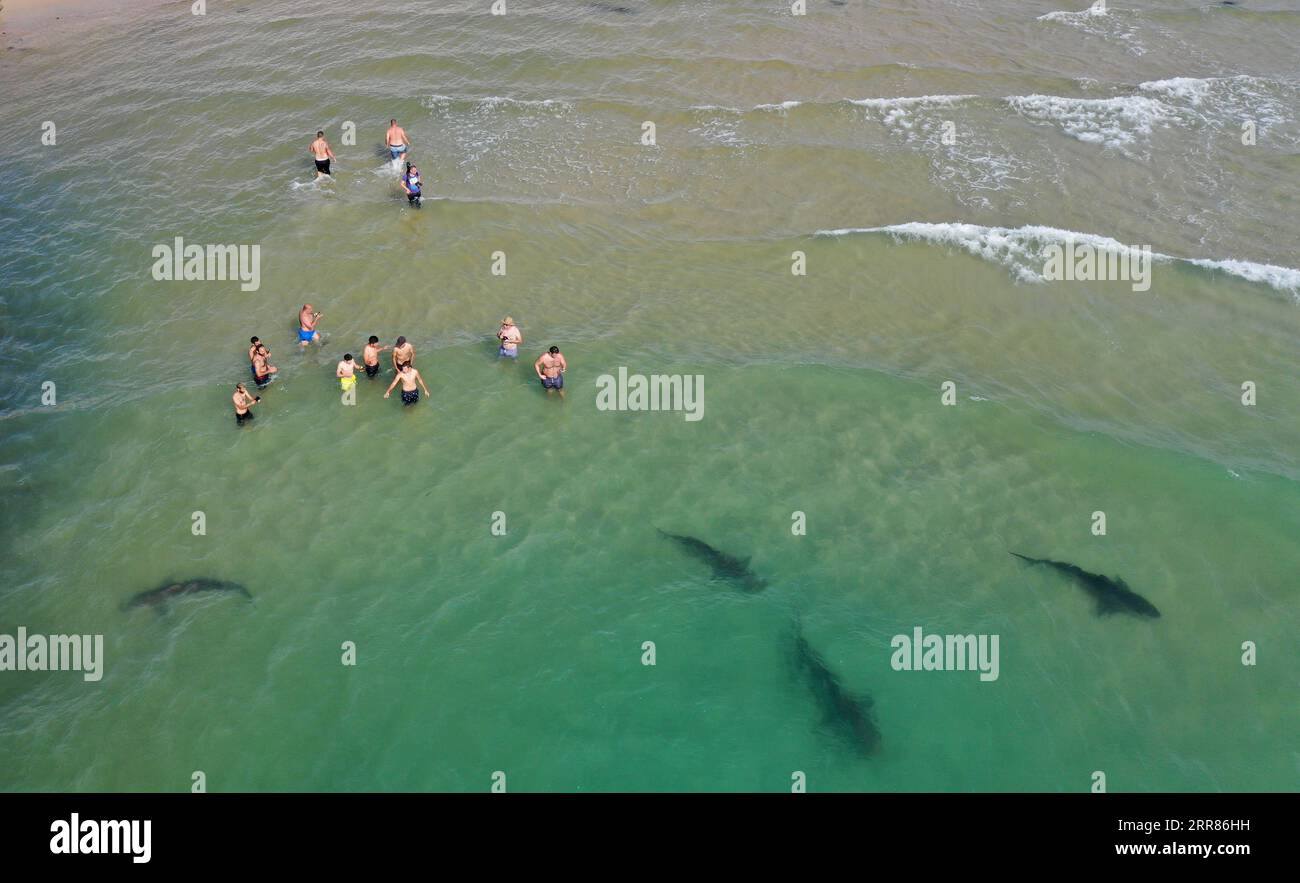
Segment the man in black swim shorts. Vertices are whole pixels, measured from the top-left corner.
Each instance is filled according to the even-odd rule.
[[[269,363],[269,351],[260,343],[253,351],[253,371],[255,383],[259,389],[265,389],[273,379],[273,375],[278,374],[278,369]]]
[[[242,426],[246,422],[252,420],[254,416],[251,411],[252,407],[260,401],[260,396],[253,396],[248,393],[243,383],[238,383],[232,399],[235,411],[237,426]]]
[[[419,372],[411,366],[409,362],[405,362],[400,365],[398,373],[384,395],[385,399],[389,398],[392,391],[400,381],[402,385],[402,400],[404,405],[412,405],[419,401],[419,390],[417,384],[423,389],[426,395],[431,395]]]
[[[315,140],[311,144],[309,148],[314,158],[317,174],[317,178],[330,175],[330,163],[335,157],[323,134],[323,131],[317,131]]]

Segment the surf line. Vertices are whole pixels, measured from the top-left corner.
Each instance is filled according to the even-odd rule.
[[[1153,252],[1150,245],[1123,247],[1098,247],[1089,243],[1078,244],[1070,237],[1064,244],[1053,243],[1044,248],[1047,256],[1042,275],[1047,281],[1132,281],[1132,291],[1144,292],[1150,289]]]

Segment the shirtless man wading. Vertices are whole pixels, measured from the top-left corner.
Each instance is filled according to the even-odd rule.
[[[246,422],[252,419],[251,407],[260,401],[260,396],[253,396],[248,393],[243,383],[238,383],[232,399],[235,411],[237,426],[241,426]]]
[[[390,159],[398,161],[410,148],[410,142],[403,128],[397,125],[396,119],[392,119],[386,135],[386,143],[390,152]]]
[[[558,390],[562,399],[564,397],[563,386],[563,374],[567,369],[567,362],[557,346],[551,346],[547,352],[542,354],[534,364],[534,369],[542,383],[543,388],[547,390],[548,394],[552,390]]]
[[[400,382],[403,388],[401,394],[403,405],[412,405],[419,401],[419,392],[416,387],[417,382],[427,395],[431,395],[420,374],[408,363],[403,363],[399,369],[398,374],[388,388],[384,395],[385,399],[389,398],[394,387]]]
[[[315,311],[311,304],[304,304],[300,310],[299,319],[300,324],[299,337],[300,345],[306,347],[312,340],[319,340],[319,334],[316,329],[316,323],[323,314]]]
[[[269,352],[264,345],[259,344],[252,349],[252,366],[255,383],[259,389],[265,389],[274,379],[273,375],[278,374],[278,369],[269,363]]]
[[[269,352],[265,347],[257,336],[250,337],[250,346],[248,351],[248,355],[250,363],[250,368],[255,380],[257,375],[256,365],[255,365],[257,353],[260,351],[265,355],[269,357]]]
[[[309,148],[315,161],[317,180],[321,177],[330,175],[330,162],[336,158],[324,136],[322,131],[317,131],[315,140],[311,144]]]
[[[378,336],[371,335],[363,350],[363,360],[367,377],[372,379],[380,373],[378,355],[389,347],[380,346]]]
[[[404,336],[399,336],[396,340],[395,346],[392,352],[392,363],[395,370],[400,370],[400,366],[404,363],[413,365],[415,355],[415,351],[413,347]]]

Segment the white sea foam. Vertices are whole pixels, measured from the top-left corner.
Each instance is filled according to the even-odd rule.
[[[1211,80],[1185,77],[1178,77],[1162,80],[1143,82],[1137,87],[1142,91],[1158,93],[1176,99],[1180,99],[1195,105],[1200,103],[1203,98],[1208,94],[1211,87]]]
[[[927,95],[907,97],[850,99],[848,103],[869,109],[880,114],[882,122],[887,126],[910,130],[915,124],[914,111],[941,108],[950,108],[963,101],[978,98],[974,95]]]
[[[1086,143],[1099,144],[1113,148],[1123,148],[1135,141],[1138,135],[1149,135],[1155,126],[1166,124],[1176,116],[1175,110],[1156,98],[1134,95],[1105,98],[1078,98],[1035,94],[1024,96],[1009,96],[1004,99],[1012,108],[1028,118],[1051,123],[1058,126],[1069,136]]]
[[[1223,260],[1199,259],[1188,259],[1188,262],[1200,267],[1217,270],[1237,276],[1252,282],[1263,283],[1279,290],[1300,293],[1300,269],[1231,259]]]
[[[987,126],[963,124],[957,129],[955,108],[980,99],[976,94],[936,94],[887,98],[848,99],[850,104],[865,109],[896,137],[929,157],[934,181],[939,186],[953,193],[963,205],[984,209],[992,208],[989,193],[1007,190],[1016,182],[1026,180],[1026,162],[1008,149],[1001,140],[990,136]]]
[[[1202,78],[1178,77],[1140,83],[1138,89],[1146,93],[1159,96],[1168,101],[1181,102],[1207,122],[1218,127],[1229,125],[1236,127],[1244,119],[1254,120],[1264,126],[1283,125],[1292,119],[1288,106],[1295,92],[1296,84],[1246,75],[1235,76]]]
[[[963,101],[978,98],[974,95],[926,95],[909,97],[849,99],[849,103],[872,110],[880,114],[883,122],[889,126],[899,126],[903,128],[911,128],[913,124],[913,113],[918,110],[928,110],[936,108],[950,108]]]
[[[1071,23],[1083,19],[1108,16],[1108,11],[1104,4],[1096,3],[1086,9],[1074,11],[1055,11],[1046,13],[1036,18],[1041,21],[1060,21]]]
[[[1082,10],[1048,12],[1037,17],[1037,20],[1061,24],[1079,29],[1088,34],[1105,40],[1111,39],[1120,41],[1129,51],[1139,55],[1145,53],[1145,48],[1135,35],[1136,29],[1135,17],[1139,14],[1134,10],[1124,10],[1114,14],[1103,4],[1095,3]]]
[[[487,111],[508,108],[567,110],[572,108],[572,103],[557,99],[520,99],[504,96],[490,96],[479,98],[461,98],[439,94],[435,94],[423,100],[422,104],[427,108],[441,110],[455,104],[468,104],[474,110],[482,110]]]
[[[835,236],[863,233],[887,234],[898,240],[921,241],[958,247],[977,257],[1007,267],[1021,282],[1048,282],[1041,272],[1050,256],[1049,248],[1071,242],[1078,246],[1088,246],[1100,251],[1111,251],[1135,255],[1137,250],[1110,237],[1037,225],[1029,225],[1017,228],[993,227],[972,224],[911,222],[897,225],[867,228],[846,228],[819,231],[814,235]],[[1180,262],[1230,274],[1254,283],[1260,283],[1291,294],[1300,302],[1300,269],[1232,259],[1221,260],[1182,258],[1154,252],[1151,259],[1161,262]]]
[[[808,104],[834,105],[843,101],[857,106],[866,107],[888,113],[900,110],[909,110],[920,107],[948,107],[964,100],[973,99],[979,97],[974,95],[927,95],[887,98],[841,99],[821,102],[810,102],[802,100],[787,100],[776,102],[758,104],[748,109],[730,106],[708,104],[690,106],[691,111],[736,114],[742,114],[754,111],[785,111]]]

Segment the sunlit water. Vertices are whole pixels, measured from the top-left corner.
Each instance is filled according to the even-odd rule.
[[[1300,176],[1300,7],[1143,2],[1095,16],[1049,2],[816,3],[799,19],[782,2],[513,3],[495,18],[484,3],[270,2],[140,10],[0,55],[0,319],[3,338],[0,632],[103,633],[108,664],[97,685],[73,673],[0,673],[0,788],[181,791],[201,769],[211,790],[485,790],[502,770],[512,790],[784,790],[801,770],[814,790],[1085,790],[1100,769],[1111,791],[1293,789],[1300,771],[1295,694],[1300,455]],[[363,379],[355,407],[341,404],[332,366],[371,335],[410,337],[433,397],[408,410]],[[828,726],[793,658],[795,619],[848,691],[872,695],[883,750],[863,759]],[[1042,281],[1044,251],[1075,232],[1157,252],[1150,284]],[[704,418],[597,410],[597,376],[619,370],[703,376]],[[920,625],[929,633],[1000,635],[1000,674],[894,672],[889,640]],[[260,284],[154,281],[152,248],[174,240],[260,246]],[[1098,617],[1081,589],[1007,555],[1013,549],[1125,578],[1163,617]],[[281,372],[248,428],[236,430],[228,402],[251,334],[264,337]],[[162,615],[118,609],[133,593],[191,575],[241,582],[255,598],[189,598]],[[769,587],[751,595],[719,582],[656,529],[697,536],[749,562]],[[406,126],[433,199],[409,209],[380,148],[389,117]],[[571,364],[564,402],[542,395],[528,364],[554,342]],[[304,300],[324,310],[325,345],[300,353],[293,319]],[[520,364],[498,364],[491,335],[508,312],[526,335]],[[316,185],[305,146],[323,127],[339,158],[335,180]],[[57,145],[41,145],[43,121],[57,123]],[[1244,641],[1258,646],[1258,666],[1241,665]],[[43,382],[56,383],[57,406],[41,405]]]

